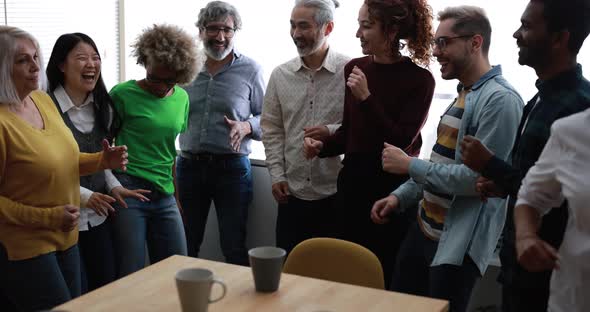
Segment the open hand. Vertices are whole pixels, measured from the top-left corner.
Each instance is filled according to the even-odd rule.
[[[151,193],[151,191],[143,189],[130,190],[122,186],[117,186],[111,190],[111,193],[118,203],[124,208],[129,208],[124,199],[125,198],[135,198],[142,202],[147,202],[151,201],[143,194],[147,194]]]
[[[107,216],[116,210],[110,205],[116,201],[113,197],[97,192],[93,192],[87,202],[86,207],[90,208],[96,212],[100,216]]]
[[[236,121],[228,119],[227,116],[224,116],[224,120],[226,124],[230,129],[229,136],[230,144],[234,152],[239,152],[242,141],[244,137],[252,132],[250,123],[246,121]]]

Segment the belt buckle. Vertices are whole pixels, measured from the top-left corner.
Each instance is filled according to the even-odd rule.
[[[193,156],[195,156],[196,160],[209,161],[213,161],[215,157],[214,156],[213,154],[197,154]]]

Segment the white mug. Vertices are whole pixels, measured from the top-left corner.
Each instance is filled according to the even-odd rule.
[[[209,304],[220,300],[226,295],[226,285],[220,280],[213,276],[213,272],[207,269],[199,268],[188,268],[177,271],[175,278],[182,309],[185,312],[207,312]],[[222,294],[217,298],[211,300],[211,290],[214,283],[219,284],[222,288]]]

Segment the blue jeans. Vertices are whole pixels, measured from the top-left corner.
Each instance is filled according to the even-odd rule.
[[[197,257],[203,239],[207,218],[212,200],[215,205],[219,226],[221,249],[228,263],[243,265],[249,264],[245,244],[248,209],[252,198],[252,178],[250,161],[247,156],[240,156],[210,159],[189,159],[179,156],[177,160],[177,167],[176,172],[179,197],[186,219],[186,232],[190,256]]]
[[[111,218],[116,262],[118,276],[122,277],[144,268],[146,258],[145,249],[147,241],[150,263],[152,264],[173,255],[187,255],[187,247],[182,219],[174,196],[160,192],[153,184],[146,180],[125,174],[117,174],[116,176],[123,186],[129,189],[147,189],[152,192],[146,196],[151,200],[147,202],[142,202],[134,198],[125,198],[128,208],[117,207],[116,214]]]
[[[66,302],[80,295],[81,288],[79,251],[76,245],[64,251],[51,252],[29,259],[13,261],[9,260],[5,249],[0,243],[0,292],[10,303],[11,308],[21,311],[35,311],[49,309]]]

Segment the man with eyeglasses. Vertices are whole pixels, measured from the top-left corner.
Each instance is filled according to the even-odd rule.
[[[265,97],[261,123],[266,156],[266,162],[272,181],[272,194],[279,205],[276,226],[277,246],[286,249],[288,253],[300,242],[308,238],[334,235],[330,228],[334,223],[334,198],[337,176],[342,164],[339,157],[305,160],[302,143],[305,136],[319,140],[333,134],[340,125],[342,119],[344,104],[344,66],[351,59],[335,51],[328,45],[328,38],[334,27],[334,14],[339,2],[332,0],[297,0],[291,14],[291,28],[290,33],[299,55],[274,69],[271,76]]]
[[[234,6],[222,1],[211,1],[201,10],[196,23],[207,57],[204,67],[197,77],[186,89],[190,99],[190,110],[187,130],[180,137],[180,154],[178,158],[176,170],[180,201],[185,215],[188,252],[190,256],[197,257],[203,238],[210,206],[213,200],[219,225],[221,249],[227,262],[247,266],[248,260],[245,244],[248,210],[252,197],[252,180],[251,165],[248,156],[251,151],[251,140],[261,140],[260,118],[264,93],[264,84],[261,66],[253,60],[238,52],[234,47],[234,35],[242,26],[240,15]]]
[[[464,165],[460,158],[459,143],[465,135],[472,135],[484,141],[501,159],[507,159],[510,153],[511,139],[516,133],[524,102],[513,87],[503,78],[500,66],[491,66],[488,59],[491,35],[491,26],[483,9],[471,6],[448,7],[437,15],[440,22],[433,41],[433,54],[439,62],[442,79],[459,79],[458,95],[442,116],[438,126],[437,140],[431,152],[429,161],[409,157],[399,148],[388,146],[383,150],[383,169],[388,172],[408,175],[412,178],[398,188],[389,196],[376,202],[370,214],[375,223],[386,223],[389,214],[417,208],[417,222],[409,231],[400,249],[392,282],[392,290],[450,300],[450,311],[466,311],[474,283],[483,275],[494,254],[505,219],[504,201],[500,198],[481,202],[474,185],[479,175]]]

